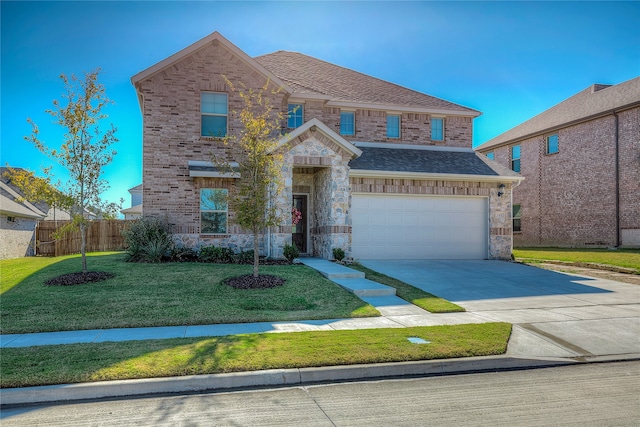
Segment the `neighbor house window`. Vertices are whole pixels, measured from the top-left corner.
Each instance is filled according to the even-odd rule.
[[[228,190],[224,189],[200,189],[200,205],[201,223],[200,232],[203,234],[227,234],[227,225],[228,207],[227,202]]]
[[[400,115],[387,115],[387,137],[392,138],[400,138]]]
[[[355,112],[340,112],[340,135],[355,135]]]
[[[303,104],[288,104],[288,128],[297,128],[303,124]]]
[[[492,160],[494,160],[494,152],[490,152],[486,154],[486,157]]]
[[[444,128],[444,119],[442,118],[432,118],[431,121],[431,140],[441,141],[444,140],[444,134],[443,136]]]
[[[201,92],[201,135],[211,137],[225,137],[227,133],[228,95],[223,93]]]
[[[521,158],[520,151],[520,145],[516,145],[511,147],[511,169],[516,172],[520,172],[520,156]]]
[[[521,232],[521,205],[519,204],[514,204],[512,208],[512,222],[513,232]]]
[[[546,154],[553,154],[558,153],[559,149],[558,138],[558,134],[554,134],[546,137]]]

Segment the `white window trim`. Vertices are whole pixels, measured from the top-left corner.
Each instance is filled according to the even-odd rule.
[[[430,125],[430,139],[433,141],[445,141],[445,134],[446,116],[432,115],[431,114]],[[433,127],[432,129],[434,119],[437,119],[442,120],[442,138],[440,139],[433,139]]]
[[[223,92],[209,91],[201,91],[200,94],[200,136],[204,138],[224,138],[228,135],[229,131],[229,98],[228,93]],[[202,111],[202,93],[208,93],[225,95],[227,99],[227,114],[211,113],[206,113]],[[202,116],[206,116],[225,117],[226,119],[226,124],[225,135],[220,137],[218,136],[206,135],[202,135]]]
[[[200,216],[200,234],[209,236],[218,235],[229,235],[229,208],[227,203],[227,210],[216,210],[202,209],[201,204],[199,208]],[[203,232],[202,227],[202,212],[224,212],[226,216],[226,228],[223,233],[219,233]],[[228,189],[222,188],[201,188],[199,193],[200,201],[201,199],[203,190],[219,190],[226,191],[228,196]]]
[[[402,124],[402,115],[399,113],[391,112],[387,112],[387,121],[389,116],[393,116],[398,117],[398,135],[396,136],[389,136],[388,131],[389,131],[388,124],[388,120],[387,123],[387,128],[386,137],[392,139],[401,139],[402,135],[402,130],[401,132]]]

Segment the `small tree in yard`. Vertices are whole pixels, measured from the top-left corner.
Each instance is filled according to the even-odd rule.
[[[244,103],[244,108],[237,114],[242,127],[239,135],[225,138],[224,143],[230,153],[230,157],[214,156],[214,163],[228,170],[233,169],[226,158],[232,158],[238,165],[234,170],[240,173],[240,178],[230,191],[228,197],[229,205],[235,214],[235,222],[243,228],[251,231],[254,239],[254,253],[253,278],[259,277],[259,238],[265,228],[281,224],[283,215],[278,209],[275,202],[283,187],[282,178],[283,156],[276,152],[280,136],[280,125],[285,116],[274,111],[269,99],[265,94],[268,88],[269,81],[260,91],[250,89],[238,92]],[[233,92],[237,91],[227,78],[227,83]]]
[[[102,202],[100,196],[109,187],[101,176],[103,167],[111,162],[116,152],[108,148],[114,143],[118,141],[115,135],[116,129],[112,124],[109,129],[103,132],[99,128],[99,122],[108,116],[102,111],[111,102],[106,96],[104,86],[98,82],[99,68],[79,78],[73,74],[70,78],[63,74],[60,77],[65,86],[66,92],[63,96],[63,102],[53,100],[53,108],[45,111],[55,118],[54,122],[67,130],[59,149],[52,149],[40,139],[38,126],[30,119],[26,119],[32,126],[32,134],[24,138],[30,142],[41,152],[57,163],[66,168],[69,174],[69,180],[61,191],[70,202],[71,225],[61,231],[65,232],[79,227],[81,238],[82,273],[87,274],[86,253],[86,231],[89,220],[86,214],[92,209],[107,213],[117,210],[118,204]],[[51,168],[44,169],[47,182],[51,182],[52,177]],[[31,195],[37,198],[43,195]]]

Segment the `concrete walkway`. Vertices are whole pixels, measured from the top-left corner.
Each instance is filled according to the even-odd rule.
[[[10,389],[0,389],[1,404],[5,405],[165,393],[176,393],[258,386],[269,386],[409,375],[425,375],[552,366],[590,361],[625,360],[640,360],[640,288],[629,284],[552,272],[501,261],[457,261],[437,262],[361,261],[364,265],[462,305],[468,311],[461,313],[432,314],[395,296],[395,289],[364,279],[364,273],[325,260],[306,258],[302,262],[356,295],[379,310],[382,317],[299,321],[115,329],[0,335],[0,346],[4,348],[49,345],[192,337],[208,337],[240,334],[390,328],[478,323],[501,321],[514,323],[506,355],[497,356],[382,364],[291,369],[154,379],[117,381]]]

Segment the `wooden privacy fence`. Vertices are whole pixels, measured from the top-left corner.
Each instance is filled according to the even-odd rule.
[[[80,253],[81,241],[80,231],[79,230],[66,233],[56,240],[53,236],[56,230],[72,221],[38,221],[36,228],[36,255],[53,256],[57,256]],[[87,229],[86,244],[86,252],[95,252],[117,250],[122,250],[125,245],[124,239],[121,232],[128,226],[129,222],[122,220],[96,220],[90,222]]]

